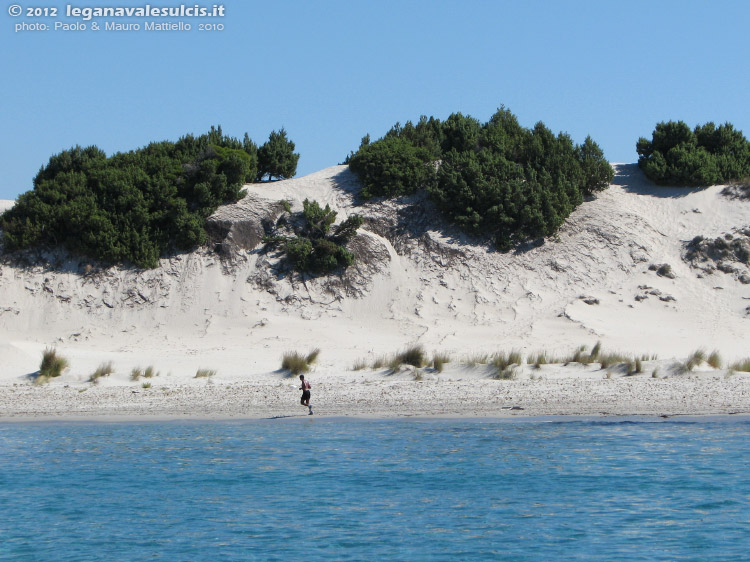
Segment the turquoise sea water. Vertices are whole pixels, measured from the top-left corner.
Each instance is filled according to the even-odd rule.
[[[147,560],[423,560],[438,561],[477,560],[749,560],[750,548],[750,420],[681,420],[331,420],[306,418],[302,420],[223,422],[0,424],[0,560],[26,561]]]

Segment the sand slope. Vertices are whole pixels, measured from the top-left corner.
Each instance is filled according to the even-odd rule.
[[[219,371],[212,384],[286,384],[278,369],[283,351],[322,348],[315,377],[357,384],[349,370],[356,359],[371,360],[414,343],[458,357],[514,348],[530,353],[541,348],[562,355],[576,346],[601,341],[605,349],[659,355],[663,374],[671,358],[682,358],[696,348],[719,349],[727,360],[748,356],[750,287],[730,273],[703,274],[683,262],[684,243],[699,235],[714,237],[750,225],[750,203],[725,198],[719,185],[704,190],[654,187],[634,165],[616,165],[617,175],[608,189],[576,210],[554,239],[506,254],[495,252],[440,222],[428,201],[418,195],[400,201],[356,203],[357,181],[346,166],[337,166],[297,179],[248,186],[248,198],[218,211],[216,217],[230,223],[287,198],[297,210],[306,197],[337,209],[339,221],[355,211],[367,219],[357,244],[373,258],[352,268],[345,278],[301,279],[274,271],[277,258],[256,248],[235,247],[219,255],[210,248],[162,260],[159,269],[144,271],[114,268],[85,272],[87,263],[50,256],[52,267],[0,265],[0,387],[27,386],[45,347],[53,345],[72,362],[70,371],[44,388],[27,391],[32,394],[66,386],[86,388],[88,375],[102,362],[112,360],[117,372],[103,381],[95,391],[118,386],[124,393],[141,387],[127,379],[132,367],[152,365],[161,372],[157,385],[205,386],[207,382],[191,379],[200,366]],[[487,374],[456,367],[442,378],[485,381]],[[669,263],[676,277],[661,277],[648,266]],[[382,374],[367,371],[365,377],[384,381]]]

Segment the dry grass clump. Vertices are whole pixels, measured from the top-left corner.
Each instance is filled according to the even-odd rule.
[[[707,357],[705,351],[702,349],[698,349],[691,354],[685,362],[685,366],[688,371],[692,371],[695,367],[701,364],[706,361]]]
[[[712,368],[717,369],[722,369],[723,362],[718,350],[714,350],[708,357],[707,362]]]
[[[532,362],[534,368],[539,369],[542,365],[547,364],[551,362],[549,357],[546,351],[540,351],[529,358],[533,360]]]
[[[475,367],[479,365],[484,365],[490,362],[490,355],[486,353],[480,353],[475,353],[471,355],[467,356],[463,362],[467,365],[471,367]]]
[[[621,364],[625,364],[631,367],[633,363],[633,359],[630,357],[620,353],[610,352],[612,353],[601,354],[599,357],[599,362],[602,369],[604,369]]]
[[[37,377],[37,382],[41,384],[48,381],[51,378],[59,377],[67,367],[68,369],[69,363],[67,359],[57,354],[56,348],[46,348],[42,354],[42,360],[40,364],[39,373]]]
[[[736,371],[746,372],[750,372],[750,358],[746,358],[734,363],[730,367],[731,370]]]
[[[155,372],[154,366],[148,366],[145,370],[140,367],[132,368],[130,375],[130,381],[138,381],[142,377],[147,378],[151,378],[160,374],[161,373]]]
[[[285,352],[282,359],[281,369],[288,371],[292,374],[297,375],[309,371],[310,367],[317,359],[320,353],[320,348],[315,348],[306,355],[303,355],[295,351]]]
[[[94,384],[98,384],[98,380],[103,377],[112,374],[114,371],[113,365],[111,361],[100,364],[98,368],[91,374],[88,381]]]
[[[145,382],[141,385],[143,389],[148,389],[152,387],[152,383],[150,382]]]
[[[595,361],[599,358],[601,351],[601,343],[602,342],[598,341],[597,342],[592,349],[589,355],[589,357],[591,361]]]
[[[416,345],[408,348],[396,356],[395,359],[399,361],[400,364],[405,364],[420,368],[426,364],[425,353],[421,345]]]
[[[504,371],[506,368],[512,365],[521,365],[523,362],[523,357],[520,351],[516,350],[513,350],[507,354],[504,352],[500,352],[496,353],[491,357],[490,364],[498,370],[498,372]]]
[[[422,345],[415,345],[407,348],[403,351],[390,356],[381,357],[376,360],[377,367],[373,364],[375,369],[386,365],[391,372],[397,371],[401,365],[410,365],[416,368],[421,368],[427,364],[425,353]]]
[[[288,371],[292,374],[296,375],[310,371],[309,370],[310,366],[307,360],[307,356],[295,351],[284,353],[282,358],[281,369]]]
[[[432,367],[438,372],[443,372],[444,366],[445,364],[450,362],[450,355],[443,353],[434,353],[432,361]]]
[[[379,355],[381,356],[376,357],[374,361],[373,360],[372,368],[375,369],[381,369],[387,365],[390,361],[390,359],[385,355]]]
[[[597,343],[598,349],[595,345],[596,353],[596,358],[593,352],[587,352],[587,349],[585,345],[579,346],[569,357],[564,360],[564,365],[571,363],[578,363],[588,365],[595,361],[598,356],[601,345]]]
[[[310,365],[314,364],[317,360],[318,356],[319,356],[321,351],[320,348],[315,348],[309,352],[306,357],[306,362]]]
[[[511,364],[502,369],[498,369],[493,376],[494,379],[499,380],[515,380],[517,376],[517,372],[518,364]]]
[[[197,370],[194,378],[209,378],[215,376],[217,372],[216,370],[206,369],[201,368]]]
[[[363,359],[359,359],[355,361],[355,362],[352,366],[352,371],[357,371],[365,369],[367,366],[367,362]]]

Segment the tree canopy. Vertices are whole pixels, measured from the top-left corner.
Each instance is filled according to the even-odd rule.
[[[257,180],[259,181],[267,176],[270,181],[272,178],[281,179],[285,179],[293,177],[296,173],[298,160],[300,155],[294,152],[295,144],[287,138],[286,132],[283,127],[280,131],[272,131],[267,142],[258,149],[258,163]]]
[[[658,122],[653,132],[651,141],[641,136],[636,145],[636,149],[639,156],[639,166],[648,178],[660,185],[705,186],[742,179],[750,175],[750,144],[741,131],[736,130],[730,122],[717,127],[713,122],[696,126],[693,130],[683,121]]]
[[[576,145],[566,133],[555,135],[540,121],[531,129],[523,128],[509,110],[501,108],[485,123],[456,112],[443,122],[433,117],[422,116],[417,123],[396,124],[383,138],[371,143],[366,135],[360,148],[349,160],[350,167],[363,183],[362,195],[366,197],[403,195],[425,188],[448,219],[471,232],[492,235],[499,247],[504,248],[523,238],[549,235],[555,232],[571,212],[587,196],[606,188],[614,176],[614,172],[596,143],[588,136],[582,145]]]
[[[221,126],[199,136],[187,135],[174,142],[156,142],[139,149],[109,156],[95,146],[84,148],[77,146],[52,156],[35,177],[33,189],[21,195],[14,206],[0,216],[5,251],[43,246],[64,247],[75,253],[108,263],[129,262],[140,267],[156,267],[160,256],[171,250],[187,250],[206,242],[205,220],[220,204],[238,201],[243,183],[255,180],[258,168],[257,147],[246,134],[243,141],[223,135]]]

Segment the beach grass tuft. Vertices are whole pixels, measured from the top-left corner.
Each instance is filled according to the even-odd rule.
[[[197,370],[194,378],[210,378],[216,375],[217,371],[215,370],[201,368]]]
[[[367,363],[365,359],[357,359],[352,366],[352,370],[354,371],[358,371],[363,370],[367,367]]]
[[[518,364],[510,364],[501,369],[498,368],[493,377],[496,380],[515,380],[517,377],[517,372]]]
[[[385,367],[389,362],[389,360],[388,356],[384,355],[380,355],[375,358],[372,364],[372,369],[381,369]]]
[[[750,372],[750,358],[746,358],[731,364],[730,369],[734,371],[745,372]]]
[[[450,362],[450,356],[445,353],[434,353],[432,361],[432,367],[438,372],[443,372],[444,366],[445,364]]]
[[[310,351],[307,355],[305,359],[308,364],[309,365],[310,365],[314,364],[319,356],[321,351],[320,348],[314,348],[314,349]]]
[[[723,362],[718,350],[714,350],[708,357],[707,362],[712,368],[717,369],[722,369]]]
[[[464,361],[465,364],[471,367],[475,367],[479,365],[484,365],[490,363],[490,355],[486,353],[478,352],[479,353],[474,353],[466,357]]]
[[[521,365],[523,362],[523,356],[521,352],[517,350],[513,350],[508,353],[502,352],[498,352],[493,355],[490,360],[490,364],[497,369],[498,372],[502,372],[508,367],[512,365]]]
[[[68,369],[69,364],[68,360],[58,354],[55,348],[46,348],[42,354],[42,359],[40,366],[38,378],[43,379],[45,382],[51,378],[59,377],[67,367]]]
[[[686,361],[685,365],[688,371],[692,371],[696,367],[705,362],[707,358],[706,353],[703,349],[698,349],[691,354]]]
[[[414,345],[409,347],[399,355],[397,357],[401,364],[405,364],[420,368],[425,365],[426,361],[424,349],[421,345]]]
[[[152,383],[150,382],[145,382],[141,385],[143,389],[148,389],[152,387]]]
[[[98,384],[99,379],[105,376],[107,376],[113,373],[114,369],[113,365],[111,361],[101,363],[97,369],[90,376],[88,381],[94,384]]]
[[[294,375],[298,375],[309,371],[310,365],[307,359],[308,356],[295,351],[291,351],[283,354],[282,360],[281,369],[289,372]]]
[[[130,377],[130,381],[137,381],[142,377],[144,373],[142,368],[138,367],[131,369]]]
[[[592,349],[589,355],[589,359],[590,358],[592,362],[598,360],[601,350],[602,346],[600,341],[597,341],[597,342]]]

